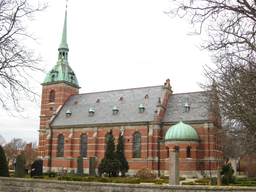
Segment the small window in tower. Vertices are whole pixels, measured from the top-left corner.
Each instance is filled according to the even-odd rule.
[[[66,113],[66,116],[67,118],[71,116],[71,111],[68,109]]]
[[[123,101],[124,100],[123,97],[120,97],[119,101]]]
[[[143,113],[145,109],[142,103],[138,108],[139,108],[139,113]]]
[[[169,158],[169,148],[170,147],[166,146],[167,152],[167,158]]]
[[[71,82],[72,84],[74,79],[72,75],[71,77]]]
[[[175,153],[179,153],[179,147],[177,145],[175,148]]]
[[[96,103],[100,103],[100,99],[98,99],[97,98]]]
[[[112,114],[115,115],[117,114],[119,110],[118,109],[115,105],[114,108],[112,110]]]
[[[55,91],[53,89],[50,93],[50,102],[55,102]]]
[[[51,112],[53,109],[53,107],[50,107]]]
[[[52,75],[51,80],[53,83],[55,80],[55,75]]]
[[[146,94],[144,98],[146,99],[149,98],[148,94]]]
[[[190,158],[190,147],[188,145],[187,150],[187,158]]]

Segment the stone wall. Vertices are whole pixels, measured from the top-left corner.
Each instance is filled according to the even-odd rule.
[[[228,187],[206,186],[179,186],[159,185],[155,185],[121,184],[97,183],[83,182],[74,182],[50,180],[28,179],[12,178],[8,178],[0,177],[0,191],[3,192],[21,192],[19,191],[26,192],[168,192],[172,191],[181,192],[187,192],[191,191],[196,192],[216,192],[220,191],[241,192],[245,192],[256,191],[256,187]]]

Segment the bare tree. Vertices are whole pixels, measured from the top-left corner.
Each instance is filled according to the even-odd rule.
[[[25,0],[0,0],[0,70],[0,102],[2,106],[9,114],[13,115],[12,111],[23,112],[24,108],[20,105],[20,101],[25,99],[31,101],[35,101],[35,97],[39,95],[31,88],[31,82],[33,80],[32,74],[36,71],[43,71],[42,66],[38,65],[42,58],[34,55],[34,51],[29,48],[25,43],[26,38],[36,40],[32,34],[27,32],[28,25],[26,25],[27,21],[33,20],[35,12],[46,10],[47,4],[41,4],[33,1]]]
[[[16,158],[17,154],[19,154],[19,151],[24,150],[27,144],[28,143],[19,138],[13,138],[11,141],[4,146],[4,150],[7,157],[10,162],[11,160],[13,164],[14,162],[14,161]]]
[[[256,1],[254,0],[179,0],[170,0],[171,4],[171,8],[165,13],[171,16],[185,18],[193,27],[193,31],[190,32],[191,35],[198,35],[203,34],[204,39],[199,48],[209,50],[212,55],[212,60],[215,66],[206,65],[204,69],[204,73],[208,80],[206,83],[200,85],[208,91],[214,82],[217,92],[216,96],[210,95],[212,99],[219,102],[220,110],[223,119],[223,129],[228,147],[236,148],[236,152],[239,151],[240,155],[246,155],[251,157],[256,156],[256,88],[255,84],[256,78],[256,65],[255,61],[256,51]],[[227,148],[225,150],[227,154],[235,153]]]
[[[4,146],[6,142],[4,137],[1,135],[0,136],[0,146],[4,147],[2,146]]]

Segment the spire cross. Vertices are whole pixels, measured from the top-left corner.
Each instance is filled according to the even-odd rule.
[[[66,10],[68,7],[68,0],[66,0]]]

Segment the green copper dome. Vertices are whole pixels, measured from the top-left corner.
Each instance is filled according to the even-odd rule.
[[[165,140],[192,140],[199,141],[199,136],[196,130],[196,129],[189,125],[182,122],[182,118],[179,123],[169,128],[165,135]]]
[[[69,67],[68,58],[68,50],[69,52],[67,41],[67,12],[66,10],[65,15],[63,30],[62,36],[61,43],[58,49],[58,60],[56,64],[50,71],[46,76],[43,83],[59,82],[63,81],[68,82],[75,85],[79,87],[78,81],[76,76],[74,72],[70,66]]]

